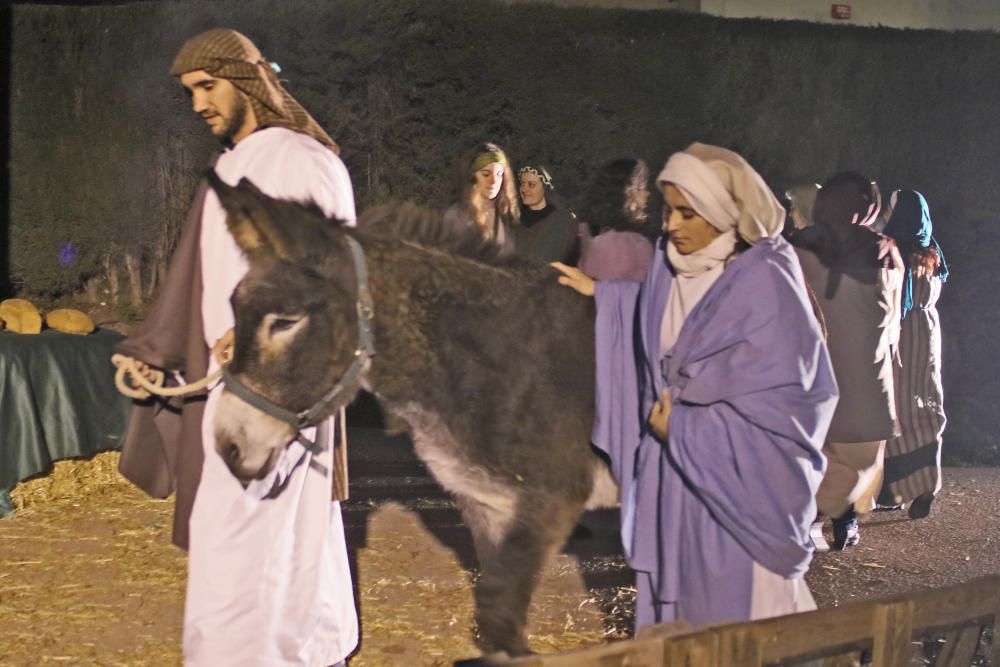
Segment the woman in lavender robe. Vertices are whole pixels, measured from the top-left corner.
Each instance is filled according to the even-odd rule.
[[[621,489],[623,546],[637,577],[636,627],[681,619],[696,625],[761,618],[816,608],[803,579],[813,551],[808,529],[816,511],[814,497],[826,464],[820,450],[838,395],[826,347],[810,305],[796,255],[780,235],[785,212],[759,175],[738,155],[725,149],[696,143],[671,157],[656,181],[665,198],[664,229],[670,237],[660,241],[645,282],[594,282],[579,271],[560,266],[560,282],[596,298],[597,412],[592,441],[608,454]]]

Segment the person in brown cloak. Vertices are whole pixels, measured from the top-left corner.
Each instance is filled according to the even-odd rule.
[[[152,496],[160,499],[177,493],[173,543],[186,550],[188,544],[187,521],[201,469],[200,427],[206,393],[182,399],[137,401],[130,417],[122,449],[121,474]],[[198,243],[206,183],[200,183],[168,269],[164,286],[148,317],[116,348],[122,353],[162,369],[181,372],[189,382],[206,376],[209,352],[201,339],[201,281]],[[247,97],[258,127],[279,126],[307,134],[339,154],[339,146],[279,83],[273,67],[247,37],[233,30],[217,29],[199,34],[184,44],[169,72],[173,76],[200,70],[229,81]]]
[[[181,399],[136,401],[126,430],[120,466],[123,475],[155,498],[177,494],[172,541],[189,552],[184,629],[185,665],[329,665],[340,662],[356,648],[358,631],[339,504],[331,501],[332,424],[318,428],[318,442],[327,444],[317,453],[296,450],[298,443],[289,444],[282,455],[299,461],[314,456],[321,465],[276,465],[275,475],[283,475],[280,494],[269,493],[278,486],[275,479],[255,480],[244,489],[215,452],[213,418],[222,387]],[[224,147],[212,160],[217,175],[232,186],[245,177],[271,197],[313,202],[327,214],[353,224],[355,209],[349,175],[339,158],[337,145],[279,83],[273,67],[248,38],[233,30],[215,29],[196,36],[183,45],[170,70],[191,96],[192,105]],[[117,351],[191,383],[219,367],[226,347],[231,344],[234,317],[228,300],[248,265],[226,228],[225,213],[216,195],[201,184],[183,230],[160,295],[147,318]]]

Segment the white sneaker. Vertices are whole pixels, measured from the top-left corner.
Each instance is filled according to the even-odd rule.
[[[817,553],[822,553],[830,551],[830,546],[823,534],[823,521],[818,521],[811,524],[810,531],[810,536],[814,546],[814,551]]]

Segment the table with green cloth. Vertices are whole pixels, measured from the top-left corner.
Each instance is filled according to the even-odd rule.
[[[113,331],[99,329],[89,335],[77,335],[48,330],[36,335],[0,331],[0,517],[10,515],[14,510],[9,493],[19,481],[50,470],[53,462],[61,459],[86,456],[119,447],[131,401],[116,390],[114,383],[114,368],[110,361],[114,345],[124,337]]]

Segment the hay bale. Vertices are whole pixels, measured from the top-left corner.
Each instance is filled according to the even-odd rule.
[[[57,309],[47,313],[45,319],[46,325],[50,328],[63,332],[82,335],[88,334],[94,331],[95,325],[92,319],[86,314],[78,310],[65,308],[66,309]]]
[[[20,510],[36,505],[58,500],[73,499],[85,499],[94,495],[132,486],[118,472],[119,451],[110,451],[97,454],[89,458],[60,460],[54,463],[51,472],[23,481],[14,488],[10,494],[16,510]]]
[[[42,320],[39,310],[29,301],[22,299],[8,299],[0,302],[0,318],[4,323],[7,329],[19,333],[37,334],[41,332]]]

